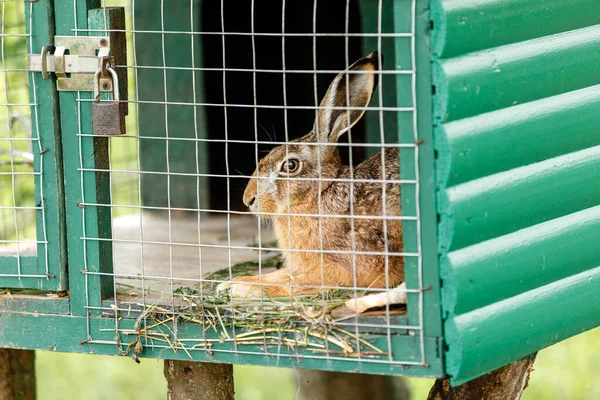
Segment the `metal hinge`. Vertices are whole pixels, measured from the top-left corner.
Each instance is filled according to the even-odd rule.
[[[98,36],[90,37],[55,36],[55,44],[43,47],[40,54],[28,54],[28,71],[41,72],[44,79],[48,79],[50,73],[55,73],[57,80],[57,90],[62,91],[94,91],[94,74],[100,69],[104,70],[108,61],[115,68],[114,59],[111,55],[111,43],[109,37]],[[101,91],[112,91],[112,80],[107,73],[105,77],[101,77],[100,85]]]

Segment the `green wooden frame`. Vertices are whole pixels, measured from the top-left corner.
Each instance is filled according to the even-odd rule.
[[[35,191],[35,205],[43,204],[43,210],[36,210],[36,234],[38,241],[47,241],[37,245],[37,254],[24,254],[12,256],[0,256],[0,267],[3,274],[14,274],[15,277],[4,276],[0,278],[0,286],[5,288],[34,289],[46,291],[61,291],[67,289],[66,259],[65,214],[63,204],[64,200],[61,137],[56,87],[54,79],[43,80],[40,74],[29,73],[30,95],[32,105],[31,116],[32,138],[39,140],[39,148],[34,144],[33,148],[34,162],[34,171],[41,174],[34,179]],[[50,44],[54,35],[53,18],[53,11],[47,1],[42,1],[34,7],[25,6],[25,15],[27,31],[32,35],[28,37],[28,50],[41,51],[42,46]],[[21,275],[17,278],[19,266]]]
[[[420,221],[403,221],[405,252],[421,253],[421,266],[418,259],[411,257],[405,259],[406,284],[409,289],[428,288],[421,294],[408,293],[408,321],[411,326],[423,326],[424,340],[439,339],[440,348],[436,355],[425,354],[426,363],[431,365],[434,358],[443,358],[440,295],[440,280],[438,271],[437,234],[437,220],[434,181],[434,147],[431,121],[430,28],[428,2],[416,0],[415,9],[415,67],[417,71],[415,85],[417,105],[413,104],[411,75],[383,75],[380,89],[384,107],[407,107],[416,106],[416,121],[417,137],[415,141],[412,113],[399,112],[384,114],[384,140],[389,143],[418,144],[418,161],[415,165],[416,150],[412,148],[400,148],[400,168],[403,179],[419,180],[418,188],[413,184],[403,184],[401,188],[403,215],[420,216]],[[374,49],[380,49],[385,56],[384,69],[413,69],[410,41],[408,37],[378,42],[377,38],[367,38],[363,45],[365,53]],[[412,11],[410,2],[395,1],[382,3],[382,28],[384,32],[411,32]],[[377,32],[379,1],[362,1],[361,6],[364,32]],[[378,115],[367,115],[367,134],[375,142],[380,141]],[[375,96],[372,104],[379,106],[379,99]],[[444,376],[441,370],[430,376]]]
[[[600,325],[599,303],[600,251],[600,188],[596,182],[600,165],[600,142],[596,129],[600,116],[599,45],[598,2],[591,0],[568,2],[557,0],[510,0],[499,2],[459,2],[448,0],[431,0],[433,81],[436,89],[433,98],[434,135],[439,156],[436,161],[439,231],[440,272],[444,283],[441,291],[446,345],[446,370],[456,386],[566,338]]]
[[[0,333],[0,346],[101,354],[118,355],[135,337],[120,335],[118,342],[115,337],[115,328],[133,328],[138,313],[122,314],[117,321],[107,298],[112,296],[114,288],[111,276],[90,275],[85,272],[112,273],[112,249],[110,241],[82,240],[83,237],[111,239],[111,222],[110,207],[81,207],[85,203],[110,204],[106,197],[109,192],[107,173],[84,171],[80,168],[98,170],[107,169],[107,139],[91,137],[91,93],[60,92],[58,96],[61,110],[62,150],[64,154],[64,199],[66,211],[66,228],[69,271],[69,298],[37,298],[26,296],[12,303],[0,301],[0,324],[5,327]],[[439,302],[440,283],[437,261],[436,209],[434,191],[433,148],[431,118],[431,99],[428,0],[416,0],[416,10],[411,9],[411,2],[398,0],[384,3],[386,31],[405,31],[410,28],[410,16],[415,15],[416,46],[415,63],[419,72],[415,80],[417,96],[418,164],[415,164],[415,149],[402,150],[401,168],[405,179],[420,177],[419,192],[413,184],[402,187],[404,211],[409,215],[416,215],[419,202],[421,247],[419,248],[417,222],[407,221],[404,226],[406,235],[416,238],[405,242],[405,251],[421,252],[422,265],[413,259],[406,262],[408,288],[426,288],[420,293],[409,293],[409,315],[395,319],[392,323],[422,326],[422,330],[413,334],[397,331],[392,337],[392,351],[398,358],[424,364],[411,366],[397,364],[361,362],[352,358],[331,360],[306,358],[298,359],[291,354],[279,358],[275,352],[265,358],[263,349],[255,348],[256,354],[237,353],[225,343],[211,354],[204,351],[189,352],[193,359],[198,361],[308,368],[369,373],[435,377],[444,376],[442,324]],[[87,28],[104,29],[104,10],[94,10],[100,7],[100,0],[77,1],[74,10],[72,0],[40,0],[35,6],[54,5],[56,35],[70,35]],[[386,118],[385,127],[390,142],[414,143],[412,115]],[[404,76],[386,76],[384,84],[404,88],[403,92],[390,90],[385,93],[384,104],[412,104],[412,82]],[[385,48],[388,65],[402,65],[405,70],[413,62],[407,42],[411,38],[401,38]],[[147,347],[142,356],[175,359],[188,359],[186,352]],[[202,337],[199,326],[179,324],[178,329],[182,337]],[[366,0],[361,3],[365,14],[377,17],[377,2]],[[110,26],[113,15],[108,9],[106,20]],[[384,348],[385,334],[376,339]],[[207,332],[205,336],[217,338],[217,333]],[[33,317],[32,310],[40,314]]]
[[[76,315],[87,315],[86,305],[100,305],[101,297],[109,295],[113,292],[112,278],[108,276],[88,275],[82,272],[112,272],[112,247],[110,242],[81,239],[85,237],[102,238],[111,238],[111,220],[110,209],[106,207],[88,208],[81,205],[85,202],[107,204],[110,191],[108,173],[81,172],[81,168],[90,169],[108,169],[108,139],[79,135],[92,133],[91,114],[92,92],[61,92],[59,96],[61,108],[61,122],[63,134],[63,151],[70,156],[64,158],[65,178],[65,205],[68,217],[67,224],[71,314]],[[86,29],[88,25],[88,10],[100,8],[100,0],[77,1],[75,9],[71,7],[72,1],[55,1],[56,35],[73,35],[73,29]]]

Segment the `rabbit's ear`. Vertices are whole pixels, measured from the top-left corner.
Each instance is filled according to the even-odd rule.
[[[335,142],[361,118],[367,107],[377,84],[378,56],[378,52],[374,52],[358,60],[345,71],[339,74],[332,82],[320,105],[314,127],[319,142]]]

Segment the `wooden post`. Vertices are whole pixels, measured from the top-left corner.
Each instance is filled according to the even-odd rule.
[[[317,400],[335,400],[339,399],[350,400],[360,400],[364,399],[375,400],[409,400],[409,391],[399,377],[395,377],[376,375],[308,370],[298,370],[302,397],[306,399]]]
[[[234,400],[234,392],[233,366],[229,364],[205,363],[201,363],[189,361],[183,361],[165,360],[164,369],[164,374],[168,384],[168,400],[193,400],[197,399],[208,400]]]
[[[36,396],[35,367],[35,354],[33,350],[0,349],[0,400],[35,400]]]
[[[527,386],[536,355],[512,363],[469,382],[454,388],[450,387],[448,379],[437,379],[429,394],[428,400],[461,400],[476,399],[499,400],[518,400]]]

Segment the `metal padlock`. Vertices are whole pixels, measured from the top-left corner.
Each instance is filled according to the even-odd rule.
[[[92,115],[93,131],[94,135],[109,136],[121,135],[126,133],[124,106],[119,100],[118,76],[112,67],[107,66],[106,69],[110,74],[112,78],[113,97],[113,101],[105,102],[100,102],[100,86],[101,68],[96,72],[94,78],[94,97],[95,101],[92,104]]]

